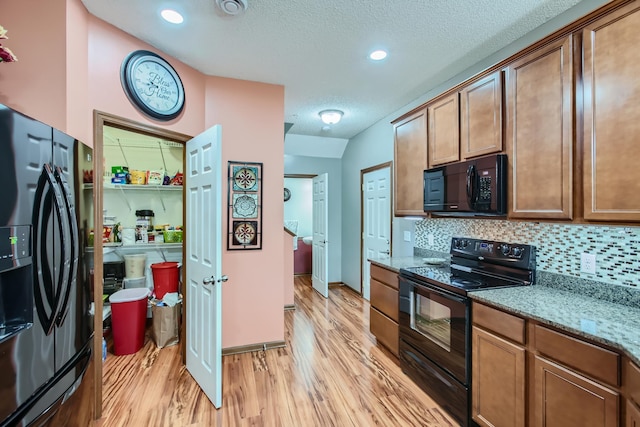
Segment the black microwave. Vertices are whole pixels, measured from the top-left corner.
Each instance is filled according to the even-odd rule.
[[[506,196],[507,192],[507,156],[503,154],[497,154],[430,169],[424,171],[424,211],[445,215],[478,216],[504,216],[507,212]]]

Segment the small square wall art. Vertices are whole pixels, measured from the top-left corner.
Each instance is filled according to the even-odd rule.
[[[262,249],[262,177],[263,163],[228,161],[228,223],[227,250],[239,250]]]

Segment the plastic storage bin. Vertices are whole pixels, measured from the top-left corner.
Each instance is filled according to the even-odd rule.
[[[114,343],[114,354],[119,355],[123,355],[136,353],[144,345],[145,327],[149,290],[145,288],[133,288],[119,291],[110,296],[113,335]]]
[[[146,275],[141,277],[134,278],[126,277],[123,280],[123,288],[125,289],[138,288],[147,288],[146,281]]]
[[[179,276],[179,263],[175,262],[164,262],[160,263],[151,264],[151,268],[153,276],[154,291],[156,299],[162,299],[166,293],[178,292]]]
[[[146,260],[146,254],[133,254],[129,255],[124,255],[125,265],[125,277],[130,278],[138,278],[144,276],[144,272]]]

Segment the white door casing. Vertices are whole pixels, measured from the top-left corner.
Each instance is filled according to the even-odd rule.
[[[363,237],[362,294],[364,299],[370,300],[370,265],[369,258],[377,258],[384,259],[390,257],[391,225],[391,218],[390,167],[386,167],[363,174]]]
[[[185,187],[186,197],[186,293],[187,297],[186,306],[186,367],[215,407],[219,408],[222,402],[221,305],[221,291],[222,281],[227,279],[221,274],[222,262],[222,184],[221,126],[217,125],[187,142],[186,147]]]
[[[324,173],[313,178],[313,230],[312,263],[312,287],[319,293],[326,298],[328,298],[328,198],[328,174]]]

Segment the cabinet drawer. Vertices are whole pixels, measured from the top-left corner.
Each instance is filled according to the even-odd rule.
[[[398,288],[398,274],[395,272],[378,266],[371,263],[370,270],[370,274],[371,278],[375,279],[380,282],[388,285],[397,290]]]
[[[399,336],[399,331],[398,324],[383,314],[373,307],[370,307],[370,331],[375,335],[378,342],[386,347],[396,356],[398,356]]]
[[[474,324],[485,328],[513,341],[521,344],[525,344],[525,323],[524,319],[512,315],[497,309],[492,308],[485,305],[479,304],[474,302],[472,315]]]
[[[534,328],[535,342],[535,348],[540,352],[568,366],[587,374],[593,378],[600,380],[612,386],[619,386],[620,382],[619,378],[620,356],[616,353],[597,346],[546,328],[536,324]]]
[[[640,406],[640,368],[634,364],[629,360],[627,360],[624,366],[624,385],[628,398],[632,399],[636,404]]]
[[[398,322],[398,291],[382,283],[375,279],[371,279],[370,284],[370,297],[371,305],[396,322]]]

